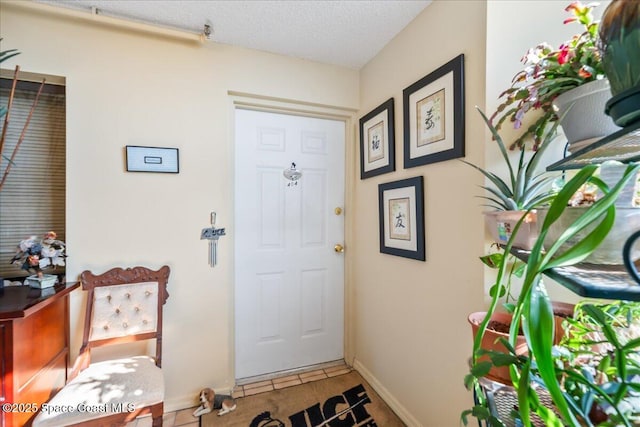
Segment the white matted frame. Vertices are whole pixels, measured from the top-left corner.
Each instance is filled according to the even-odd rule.
[[[138,146],[126,146],[126,170],[130,172],[150,172],[173,173],[179,173],[179,152],[177,148],[166,148]]]
[[[360,135],[360,158],[361,180],[389,172],[395,171],[395,149],[394,126],[394,100],[392,97],[360,119],[359,123]]]
[[[393,182],[379,184],[379,214],[380,252],[403,257],[425,261],[424,195],[423,190],[423,177],[419,176]]]
[[[461,54],[439,68],[403,90],[404,158],[404,167],[409,168],[456,158],[464,156],[465,143],[464,100],[464,55]]]

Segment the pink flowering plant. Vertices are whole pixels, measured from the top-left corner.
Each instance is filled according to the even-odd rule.
[[[12,264],[20,264],[21,268],[27,271],[36,273],[39,278],[43,276],[43,269],[59,266],[64,266],[66,255],[64,242],[57,240],[57,235],[53,230],[45,234],[42,239],[38,239],[36,236],[32,236],[19,242],[14,256],[11,261]]]
[[[601,79],[605,77],[598,48],[598,22],[593,19],[592,10],[599,4],[595,3],[584,4],[579,1],[574,1],[565,8],[572,16],[564,20],[564,24],[576,23],[581,25],[584,31],[561,44],[557,49],[544,42],[529,50],[521,61],[526,67],[514,76],[511,87],[500,94],[499,99],[503,100],[491,118],[498,130],[507,119],[517,130],[522,127],[524,117],[529,111],[540,110],[543,114],[521,134],[509,148],[524,147],[527,141],[533,138],[533,149],[537,149],[545,133],[545,129],[549,123],[557,119],[552,103],[557,96],[574,88],[591,81]]]

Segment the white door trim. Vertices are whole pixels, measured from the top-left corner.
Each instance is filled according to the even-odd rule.
[[[234,91],[228,91],[229,103],[229,141],[231,141],[227,164],[231,165],[230,176],[234,177],[231,186],[235,189],[235,110],[240,108],[277,113],[285,113],[318,118],[337,120],[345,122],[345,198],[344,202],[345,228],[344,293],[344,359],[350,366],[354,357],[353,350],[354,346],[352,342],[353,338],[351,319],[352,294],[351,277],[353,273],[350,263],[351,256],[349,249],[354,241],[352,234],[354,218],[349,213],[349,208],[353,206],[354,188],[357,177],[357,148],[356,137],[357,109],[260,95]],[[233,326],[229,336],[229,369],[235,382],[236,377],[235,356],[236,347],[235,338],[236,329],[235,318],[235,285],[236,281],[235,268],[230,274],[234,290],[230,297],[229,324]],[[230,265],[235,265],[235,238],[231,235],[229,252],[233,258]],[[235,219],[235,190],[231,202],[234,213],[231,217]],[[236,225],[232,222],[231,229]]]

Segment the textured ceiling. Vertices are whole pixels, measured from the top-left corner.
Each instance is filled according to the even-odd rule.
[[[128,19],[201,33],[206,22],[212,23],[213,31],[211,41],[255,49],[358,69],[364,65],[429,4],[430,0],[230,0],[223,1],[215,0],[35,0],[51,5],[89,11],[94,7],[103,15]]]

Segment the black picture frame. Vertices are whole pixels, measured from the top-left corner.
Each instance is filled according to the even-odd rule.
[[[456,57],[421,79],[403,90],[404,169],[452,159],[465,156],[465,115],[464,72],[464,53]]]
[[[379,224],[380,252],[393,255],[418,260],[425,261],[425,235],[423,177],[418,176],[397,181],[379,184],[378,188],[379,208]]]
[[[126,165],[127,172],[145,172],[168,173],[179,173],[179,150],[176,148],[170,148],[139,146],[132,146],[128,145],[125,147]]]
[[[394,99],[392,97],[364,116],[359,120],[360,140],[360,178],[364,179],[395,171],[395,137],[394,114]]]

